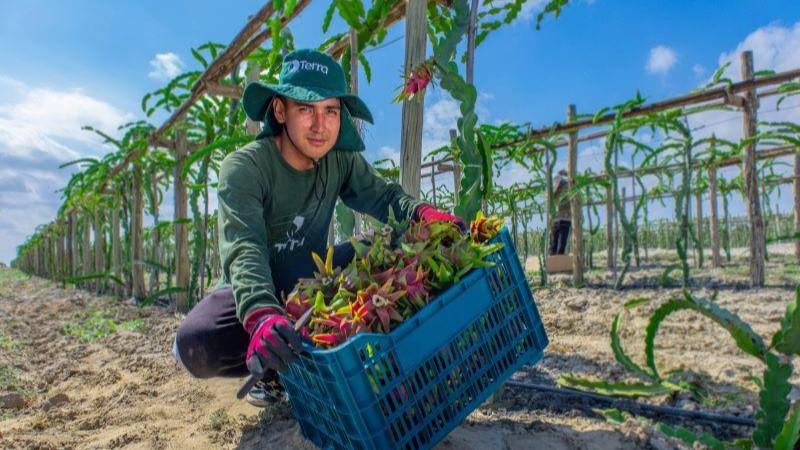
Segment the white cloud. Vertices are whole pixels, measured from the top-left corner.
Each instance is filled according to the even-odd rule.
[[[445,91],[439,91],[438,98],[432,95],[427,97],[425,101],[429,103],[424,112],[423,135],[422,151],[424,156],[431,151],[450,143],[450,130],[457,128],[457,120],[461,115],[459,103]],[[495,99],[493,94],[479,91],[475,110],[480,123],[491,123],[491,114],[485,103]]]
[[[705,67],[700,64],[694,64],[692,68],[692,70],[695,76],[700,77],[704,76],[706,74],[707,70]]]
[[[746,50],[753,51],[755,70],[771,69],[780,72],[800,67],[800,22],[796,22],[791,28],[781,26],[777,24],[771,24],[751,32],[733,51],[721,54],[718,61],[720,66],[727,62],[732,63],[726,72],[736,80],[740,79],[740,53]]]
[[[400,151],[394,147],[388,146],[384,146],[379,149],[379,157],[375,160],[389,159],[393,161],[396,165],[400,166]]]
[[[740,53],[748,49],[753,52],[755,70],[765,70],[784,71],[800,67],[800,21],[789,27],[772,24],[759,28],[749,34],[730,51],[720,53],[718,60],[720,67],[728,62],[732,63],[726,70],[725,76],[734,80],[740,80]],[[736,141],[741,138],[741,112],[711,111],[691,116],[688,121],[692,127],[704,127],[694,133],[699,138],[710,136],[713,133],[722,138]],[[781,104],[781,110],[775,112],[777,97],[767,97],[760,100],[759,119],[771,121],[796,120],[797,111],[786,109],[799,102],[795,99],[790,99]]]
[[[650,49],[648,61],[645,68],[650,74],[666,74],[676,63],[678,59],[676,52],[672,49],[666,46],[660,45]]]
[[[90,125],[106,131],[115,130],[119,125],[128,121],[133,117],[102,101],[89,96],[79,90],[59,91],[39,88],[28,90],[17,103],[0,104],[0,145],[3,155],[29,159],[49,158],[58,161],[65,161],[77,157],[81,152],[78,148],[88,146],[100,151],[99,141],[94,135],[80,129],[85,125]]]
[[[177,54],[170,52],[166,53],[159,53],[149,62],[153,69],[148,75],[150,78],[159,79],[172,79],[181,73],[185,65]]]
[[[59,169],[59,164],[71,159],[88,156],[100,156],[109,150],[95,134],[80,129],[86,124],[115,135],[118,126],[131,120],[136,116],[124,112],[99,99],[90,96],[78,89],[66,90],[57,90],[45,88],[33,88],[15,79],[0,75],[0,85],[17,89],[13,100],[6,97],[0,98],[0,209],[3,213],[0,217],[0,260],[8,262],[16,254],[16,248],[37,226],[53,219],[60,204],[60,195],[56,191],[64,187],[75,168]]]
[[[456,128],[457,124],[457,120],[460,116],[459,103],[448,95],[443,95],[429,106],[425,108],[424,114],[423,133],[423,156],[432,150],[448,144],[450,141],[450,130]]]

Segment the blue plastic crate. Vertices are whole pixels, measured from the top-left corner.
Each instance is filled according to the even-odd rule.
[[[476,269],[455,285],[441,294],[422,310],[388,334],[359,334],[332,350],[312,350],[309,357],[298,358],[281,377],[291,403],[291,409],[305,436],[320,447],[334,449],[430,449],[456,427],[495,390],[524,364],[539,361],[549,341],[507,229],[503,229],[495,239],[505,244],[503,249],[490,257],[495,263],[494,267]]]

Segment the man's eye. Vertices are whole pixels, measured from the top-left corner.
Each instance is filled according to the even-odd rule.
[[[311,110],[310,109],[310,108],[306,106],[299,106],[298,109],[301,113],[306,113]]]
[[[333,116],[338,116],[339,112],[339,111],[335,109],[332,109],[328,110],[328,115]]]

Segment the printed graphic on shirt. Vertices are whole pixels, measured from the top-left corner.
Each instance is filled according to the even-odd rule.
[[[302,247],[306,236],[299,236],[299,233],[303,225],[305,220],[303,216],[297,215],[291,224],[295,227],[287,231],[285,239],[275,244],[274,245],[278,253],[280,253],[287,249],[291,252],[297,247]]]

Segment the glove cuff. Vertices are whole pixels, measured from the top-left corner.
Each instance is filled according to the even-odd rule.
[[[275,308],[269,307],[265,307],[261,308],[255,309],[253,311],[249,312],[242,322],[245,329],[251,337],[261,324],[271,316],[276,315],[281,315],[281,311]]]
[[[418,205],[414,212],[414,218],[418,221],[423,219],[428,211],[432,210],[436,210],[435,209],[432,205],[425,203],[420,203],[422,204]]]

